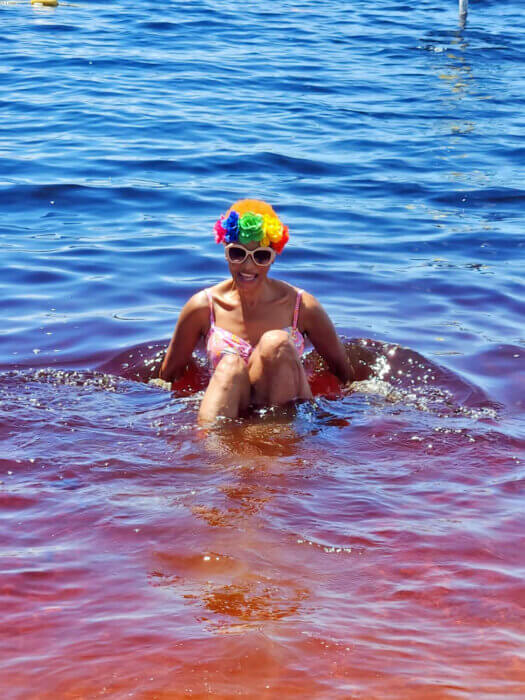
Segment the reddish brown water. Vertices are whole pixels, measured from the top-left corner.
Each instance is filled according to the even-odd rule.
[[[385,397],[385,384],[361,385],[365,391],[334,400],[318,397],[318,405],[256,415],[250,420],[203,432],[194,423],[198,397],[170,393],[106,373],[32,369],[5,373],[1,390],[3,443],[11,457],[2,460],[1,509],[2,575],[0,593],[2,622],[0,684],[12,698],[121,698],[238,697],[407,698],[524,697],[525,687],[523,445],[512,433],[513,416],[502,417],[478,390],[407,350],[391,353],[377,344],[369,345],[383,360],[382,374],[396,389]],[[155,354],[151,347],[129,350],[126,376],[148,377],[142,362]],[[317,388],[331,388],[326,376],[317,374]],[[123,357],[108,364],[118,372]],[[414,391],[413,377],[426,376]]]
[[[474,0],[466,26],[458,26],[457,2],[220,2],[61,1],[56,9],[6,0],[0,2],[0,447],[0,700],[243,698],[347,700],[523,700],[525,693],[524,239],[525,39],[523,1]],[[249,420],[204,432],[196,427],[197,389],[207,381],[203,368],[194,370],[170,394],[143,382],[154,369],[158,337],[164,346],[188,297],[228,275],[222,250],[213,243],[213,224],[232,202],[243,196],[267,198],[290,228],[291,240],[270,273],[317,296],[342,336],[374,338],[376,342],[348,346],[358,356],[372,355],[375,378],[348,396],[310,360],[317,405],[253,415]]]

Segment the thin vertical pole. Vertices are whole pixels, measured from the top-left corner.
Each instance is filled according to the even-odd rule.
[[[461,27],[464,27],[466,21],[468,10],[468,0],[459,0],[459,19]]]

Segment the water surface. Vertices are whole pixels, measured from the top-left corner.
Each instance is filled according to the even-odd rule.
[[[54,9],[7,2],[0,3],[0,191],[3,262],[0,280],[0,566],[0,686],[4,698],[74,698],[283,697],[422,699],[523,697],[525,690],[524,488],[523,175],[525,29],[521,3],[474,2],[465,28],[459,27],[456,4],[378,2],[347,7],[324,1],[260,3],[203,2],[127,3],[64,3]],[[310,355],[307,360],[317,398],[315,404],[264,413],[205,432],[195,424],[203,371],[198,365],[171,394],[148,384],[186,298],[226,275],[222,251],[213,243],[212,224],[231,202],[244,195],[269,199],[290,228],[291,241],[273,274],[318,296],[353,353],[372,358],[374,377],[345,396]]]

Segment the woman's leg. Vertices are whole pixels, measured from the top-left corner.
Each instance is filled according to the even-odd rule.
[[[230,354],[225,354],[219,362],[212,376],[202,401],[199,411],[199,420],[204,422],[213,421],[219,416],[235,418],[248,407],[250,400],[250,381],[247,366],[243,359],[238,355]]]
[[[258,405],[279,405],[298,399],[310,400],[313,398],[303,365],[287,332],[283,330],[267,331],[261,338],[252,354],[248,365],[249,379],[252,386],[252,398],[254,403]]]

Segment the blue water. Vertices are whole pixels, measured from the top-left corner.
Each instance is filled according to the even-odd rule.
[[[79,358],[119,346],[169,336],[179,308],[191,292],[219,278],[225,272],[221,254],[212,244],[209,231],[217,216],[237,197],[250,194],[271,200],[290,226],[293,241],[278,268],[279,275],[318,294],[342,330],[410,345],[430,354],[453,350],[469,355],[490,343],[522,343],[523,173],[523,22],[520,4],[473,3],[466,31],[459,31],[455,4],[421,3],[416,9],[394,2],[342,9],[330,3],[251,3],[240,17],[236,3],[141,3],[134,9],[124,5],[92,2],[53,9],[29,7],[26,3],[1,6],[3,27],[1,92],[2,208],[1,234],[4,246],[2,363],[30,359],[34,346],[51,360]],[[68,323],[68,347],[54,341]]]
[[[2,427],[6,461],[43,458],[37,444],[43,440],[45,456],[75,463],[68,437],[43,426],[30,400],[70,420],[92,417],[93,434],[82,438],[79,454],[90,444],[98,460],[95,434],[108,443],[112,436],[95,432],[96,416],[121,415],[120,429],[142,430],[141,412],[153,411],[158,432],[182,410],[185,425],[194,423],[195,409],[152,389],[107,379],[122,394],[115,405],[95,392],[81,411],[69,387],[95,381],[92,373],[123,354],[169,339],[181,307],[191,294],[227,275],[222,250],[213,243],[213,223],[237,198],[254,197],[269,200],[290,229],[291,240],[272,274],[317,295],[343,336],[401,345],[450,376],[446,389],[452,394],[467,384],[482,395],[495,423],[459,425],[483,442],[486,432],[501,465],[508,457],[508,481],[523,484],[524,313],[525,22],[521,2],[472,1],[466,26],[460,26],[456,2],[376,3],[292,2],[129,2],[78,1],[47,9],[22,2],[0,2],[0,238],[3,253],[0,280],[0,368],[3,374]],[[398,420],[396,411],[415,434],[441,428],[406,406],[392,411],[379,402],[351,404],[346,400],[324,408],[343,421],[357,421],[372,433],[375,419]],[[149,468],[166,455],[152,431]],[[463,462],[463,447],[448,443],[449,466]],[[320,435],[331,435],[325,415],[318,415]],[[333,682],[330,692],[342,698],[349,687]],[[513,496],[502,512],[521,512]],[[488,682],[486,698],[500,697]],[[346,433],[334,438],[339,447],[350,437]],[[130,442],[126,449],[138,456],[138,447]],[[474,692],[474,681],[460,692]],[[490,461],[490,450],[477,456]]]

